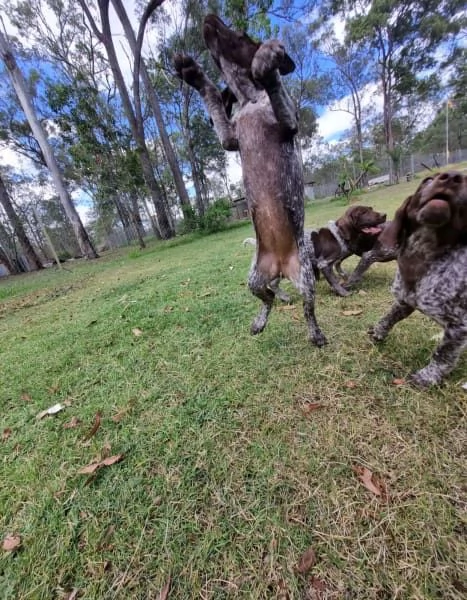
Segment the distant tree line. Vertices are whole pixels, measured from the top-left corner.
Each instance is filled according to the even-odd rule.
[[[147,233],[163,240],[193,229],[209,230],[218,228],[232,199],[242,195],[242,189],[228,184],[228,164],[197,94],[174,77],[171,58],[175,52],[187,52],[197,59],[213,80],[223,85],[202,41],[202,21],[207,12],[216,12],[237,29],[245,29],[257,39],[282,38],[297,67],[286,81],[300,112],[299,143],[305,167],[311,173],[353,169],[352,179],[361,186],[368,180],[377,159],[387,157],[391,183],[399,179],[401,157],[408,152],[430,149],[434,153],[466,147],[467,85],[465,38],[466,15],[462,1],[317,0],[298,2],[283,0],[182,0],[177,11],[165,0],[152,0],[142,5],[138,23],[132,24],[123,0],[0,0],[0,10],[9,20],[0,24],[0,142],[26,159],[30,168],[8,168],[0,163],[0,260],[12,273],[40,268],[48,261],[78,256],[96,258],[117,229],[128,242],[135,240],[144,248]],[[350,114],[352,125],[345,142],[331,148],[317,136],[317,116],[325,105]],[[117,38],[111,28],[111,11],[116,14],[124,35]],[[90,217],[83,223],[81,207],[88,205]]]

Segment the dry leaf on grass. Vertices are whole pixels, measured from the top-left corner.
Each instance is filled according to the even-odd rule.
[[[171,585],[171,578],[170,575],[164,587],[161,591],[159,595],[159,599],[157,600],[166,600],[169,596],[170,589]]]
[[[2,545],[3,550],[10,552],[12,552],[18,549],[21,545],[21,540],[20,536],[16,535],[7,535],[4,539]]]
[[[396,378],[392,380],[392,384],[397,386],[402,385],[404,385],[406,383],[405,379],[401,378]]]
[[[6,428],[3,430],[2,437],[2,441],[6,441],[11,435],[12,431],[11,428]]]
[[[137,337],[142,335],[143,333],[143,331],[141,329],[137,328],[133,328],[132,331],[133,335]]]
[[[383,485],[378,483],[374,477],[373,472],[369,469],[361,465],[354,465],[352,468],[356,475],[366,488],[370,492],[379,497],[385,495],[385,490]]]
[[[54,415],[61,411],[65,409],[65,405],[60,403],[58,403],[54,405],[43,411],[42,411],[36,415],[36,419],[40,420],[44,418],[45,416]]]
[[[79,418],[75,416],[73,416],[71,420],[63,425],[63,426],[65,429],[69,429],[76,428],[81,422]]]
[[[307,573],[316,563],[316,554],[314,550],[310,546],[304,553],[301,557],[298,564],[297,568],[297,572],[301,574]]]
[[[92,438],[96,433],[100,426],[101,422],[101,415],[98,411],[95,416],[95,420],[93,425],[92,427],[84,437],[82,441],[86,441]]]
[[[32,399],[30,395],[28,393],[24,392],[21,396],[21,399],[25,401],[30,402]]]
[[[294,310],[298,307],[296,305],[292,304],[286,304],[277,308],[279,309],[277,310],[283,311]]]
[[[104,466],[110,466],[121,461],[124,457],[123,453],[118,455],[114,455],[106,458],[98,462],[92,463],[78,470],[78,474],[92,474],[100,468]]]
[[[78,588],[74,588],[64,596],[64,600],[75,600],[78,598],[79,590]]]
[[[350,380],[344,383],[345,387],[352,389],[353,388],[357,387],[357,384],[353,381]]]
[[[352,310],[345,310],[340,314],[343,314],[345,316],[356,316],[361,314],[364,312],[360,309],[354,309]]]

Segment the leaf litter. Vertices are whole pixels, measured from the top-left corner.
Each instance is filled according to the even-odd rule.
[[[19,535],[7,535],[4,539],[2,545],[2,547],[4,551],[13,552],[20,548],[21,544],[21,539]]]
[[[383,499],[387,499],[388,497],[386,486],[379,478],[377,478],[371,470],[361,465],[353,465],[352,469],[366,489],[374,495]]]

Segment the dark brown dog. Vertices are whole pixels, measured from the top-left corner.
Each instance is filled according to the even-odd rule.
[[[386,215],[378,212],[367,206],[356,205],[348,208],[342,217],[335,221],[329,221],[328,226],[309,232],[311,243],[316,265],[323,274],[333,290],[340,296],[345,296],[351,293],[340,284],[334,272],[334,267],[339,273],[341,261],[353,254],[360,254],[362,249],[372,247],[380,234],[386,219]]]
[[[429,364],[411,376],[411,380],[419,386],[437,384],[454,369],[463,350],[467,345],[467,176],[457,172],[444,172],[424,179],[414,194],[408,197],[396,213],[394,220],[381,236],[382,243],[389,247],[398,246],[398,269],[393,285],[393,290],[396,300],[390,310],[370,332],[373,341],[382,341],[396,323],[407,317],[416,309],[432,318],[444,328],[444,336],[436,349]]]
[[[175,68],[179,77],[198,91],[202,97],[224,150],[240,150],[245,190],[257,238],[256,255],[251,268],[248,282],[251,292],[263,301],[263,307],[250,328],[253,334],[261,332],[266,325],[275,296],[269,285],[271,281],[283,277],[290,279],[304,297],[304,311],[311,340],[320,347],[326,340],[317,323],[314,311],[314,280],[311,258],[305,243],[303,228],[304,218],[304,187],[302,169],[294,144],[294,137],[298,128],[296,108],[282,84],[281,76],[294,70],[295,66],[279,41],[272,40],[259,44],[245,34],[232,31],[216,15],[208,15],[204,21],[203,33],[205,42],[229,89],[228,97],[232,93],[238,107],[231,118],[227,115],[221,94],[195,61],[190,57],[178,54],[174,59]]]

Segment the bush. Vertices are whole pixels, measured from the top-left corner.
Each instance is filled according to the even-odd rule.
[[[183,235],[184,234],[190,233],[199,229],[200,225],[198,217],[193,207],[189,206],[184,208],[184,218],[180,225],[177,232]]]
[[[228,220],[231,213],[231,209],[230,202],[226,199],[222,198],[217,200],[208,208],[203,216],[199,220],[199,229],[206,233],[214,233],[226,229]]]

